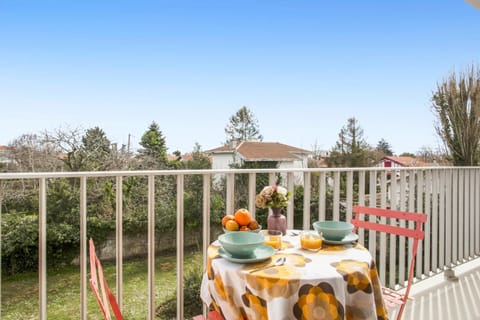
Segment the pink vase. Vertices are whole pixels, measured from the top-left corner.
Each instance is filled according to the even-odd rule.
[[[282,214],[282,207],[278,207],[280,208],[271,208],[271,212],[268,217],[267,220],[267,229],[270,230],[277,230],[281,231],[284,236],[286,234],[286,230],[287,224],[285,215]]]

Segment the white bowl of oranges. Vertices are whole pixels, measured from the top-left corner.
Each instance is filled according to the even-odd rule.
[[[253,219],[251,214],[246,208],[242,208],[237,210],[234,214],[229,214],[225,215],[222,219],[222,227],[225,233],[232,232],[240,232],[244,231],[251,232],[259,232],[261,229],[261,225],[254,219]]]

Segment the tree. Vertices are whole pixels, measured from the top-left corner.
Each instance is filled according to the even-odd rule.
[[[61,128],[57,129],[53,132],[44,132],[44,143],[54,146],[59,157],[70,171],[95,171],[118,170],[124,170],[128,169],[133,161],[131,154],[124,144],[119,150],[116,143],[111,143],[102,129],[98,127],[94,127],[86,130],[80,129]]]
[[[44,137],[36,134],[23,134],[12,142],[10,145],[11,151],[11,157],[13,161],[11,166],[14,170],[26,172],[53,171],[61,171],[63,166],[59,156],[59,152],[53,144],[47,142]]]
[[[167,154],[166,141],[157,123],[153,121],[146,132],[142,135],[141,139],[140,144],[143,148],[138,151],[139,157],[142,161],[141,167],[151,169],[166,169],[168,161]]]
[[[203,152],[200,144],[196,142],[193,149],[192,154],[192,159],[187,161],[186,164],[186,168],[191,169],[211,169],[211,163],[208,156]]]
[[[390,145],[387,141],[382,138],[378,143],[376,149],[378,151],[382,153],[387,156],[393,156],[393,152]]]
[[[342,128],[338,136],[339,138],[330,153],[330,157],[327,159],[329,166],[338,167],[362,167],[371,165],[370,156],[371,147],[368,144],[363,137],[363,130],[356,119],[353,117],[348,119],[347,125]]]
[[[410,152],[404,152],[402,153],[398,156],[403,157],[410,157],[414,158],[416,157],[415,154],[414,154]]]
[[[240,141],[257,140],[262,141],[264,137],[260,134],[259,129],[258,122],[253,113],[247,107],[243,106],[234,115],[230,117],[229,122],[225,128],[225,132],[227,136],[226,144],[235,141]]]
[[[447,156],[439,147],[437,150],[433,150],[431,147],[427,146],[423,146],[416,152],[415,157],[421,159],[422,159],[423,162],[428,163],[434,163],[444,165],[452,165],[448,162],[447,157]]]
[[[78,128],[72,129],[69,128],[65,129],[59,128],[52,132],[45,131],[44,138],[46,143],[53,144],[60,154],[62,154],[61,159],[64,163],[68,170],[73,171],[80,171],[83,163],[82,157],[79,151],[81,147],[81,139],[83,130]]]
[[[53,172],[62,170],[63,165],[57,156],[57,153],[52,145],[45,144],[41,136],[34,134],[23,134],[10,143],[10,153],[9,157],[12,162],[5,168],[9,171],[22,172]],[[0,185],[0,200],[2,208],[5,208],[5,212],[11,210],[19,212],[33,212],[38,211],[37,205],[35,201],[38,194],[38,181],[26,179],[20,179],[9,181],[2,181]]]
[[[186,227],[190,229],[193,228],[201,229],[202,221],[199,217],[202,217],[203,207],[203,175],[185,175],[184,186],[184,218]],[[202,151],[200,144],[196,143],[191,153],[191,158],[178,162],[177,169],[211,169],[211,163],[207,154]],[[224,211],[222,209],[220,214],[218,206],[216,206],[214,201],[212,201],[210,211],[211,215],[210,217],[212,221],[217,221],[224,215]]]
[[[433,103],[432,107],[437,119],[435,126],[436,131],[444,143],[452,158],[454,165],[461,166],[477,166],[480,162],[480,69],[472,66],[466,71],[459,74],[458,79],[455,72],[449,75],[448,79],[437,85],[437,91],[433,93],[432,99]]]
[[[83,163],[82,166],[82,170],[91,171],[103,171],[111,169],[112,159],[111,141],[106,136],[105,132],[98,127],[93,127],[95,128],[88,129],[82,138],[82,143],[79,151]]]

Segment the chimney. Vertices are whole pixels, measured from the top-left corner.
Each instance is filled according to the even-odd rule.
[[[232,140],[230,142],[230,146],[233,150],[234,149],[239,145],[240,140],[236,139]]]

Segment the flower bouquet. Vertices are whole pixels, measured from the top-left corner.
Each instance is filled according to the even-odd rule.
[[[257,207],[262,208],[270,208],[271,212],[267,219],[267,229],[270,231],[276,230],[280,230],[284,236],[286,233],[286,218],[281,212],[283,207],[287,207],[290,193],[286,188],[276,185],[264,187],[260,193],[256,195],[255,201]]]
[[[256,195],[256,206],[260,208],[280,208],[288,206],[288,199],[291,193],[287,189],[281,186],[274,185],[272,186],[268,186],[264,187],[260,193]]]

